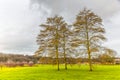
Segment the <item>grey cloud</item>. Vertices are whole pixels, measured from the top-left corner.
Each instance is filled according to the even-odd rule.
[[[40,24],[40,20],[39,20],[42,16],[42,14],[37,11],[34,10],[34,11],[29,8],[29,0],[18,0],[20,1],[12,0],[11,1],[7,0],[2,1],[0,0],[0,9],[1,7],[0,14],[0,29],[1,27],[0,32],[0,52],[9,53],[24,53],[24,54],[29,52],[29,54],[33,54],[37,48],[36,41],[36,37],[39,31],[39,29],[38,25]]]
[[[107,31],[106,36],[108,39],[107,43],[106,41],[104,45],[117,51],[119,56],[120,56],[120,52],[119,54],[120,50],[120,47],[119,49],[120,45],[120,36],[119,38],[120,30],[120,21],[119,23],[120,19],[120,10],[119,12],[115,14],[115,15],[110,18],[109,19],[110,22],[104,22],[105,27]]]
[[[85,7],[86,7],[93,10],[94,11],[98,14],[103,17],[108,17],[112,15],[118,11],[119,9],[120,11],[120,4],[118,0],[30,0],[32,5],[37,4],[39,5],[39,7],[43,6],[51,10],[52,11],[51,15],[54,14],[52,15],[57,14],[58,14],[62,15],[60,14],[75,16],[78,11],[84,8]]]

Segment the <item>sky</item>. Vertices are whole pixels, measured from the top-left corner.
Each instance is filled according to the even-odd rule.
[[[36,42],[36,38],[39,32],[39,25],[45,21],[47,17],[53,16],[57,14],[63,16],[65,20],[69,23],[70,23],[74,22],[75,18],[75,17],[79,12],[81,10],[86,7],[87,8],[92,10],[93,11],[103,19],[104,28],[106,29],[106,33],[105,35],[107,39],[107,40],[103,45],[116,51],[120,56],[120,36],[119,38],[120,30],[120,0],[0,0],[0,52],[5,53],[13,53],[33,55],[36,50],[37,50],[38,46]]]

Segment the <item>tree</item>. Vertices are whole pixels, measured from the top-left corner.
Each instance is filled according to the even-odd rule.
[[[40,25],[40,27],[44,30],[40,30],[40,34],[38,35],[37,40],[38,45],[40,45],[39,48],[39,50],[37,51],[38,55],[40,53],[44,55],[47,53],[49,53],[47,55],[54,57],[56,55],[56,61],[58,68],[59,71],[59,54],[61,51],[62,50],[58,48],[61,46],[61,41],[60,41],[62,38],[61,31],[61,27],[63,27],[63,28],[67,26],[65,25],[67,25],[63,19],[63,17],[56,16],[54,17],[47,18],[47,22],[44,24]],[[55,52],[56,54],[54,54]]]
[[[77,45],[80,44],[82,49],[83,48],[84,48],[86,53],[88,54],[88,58],[89,62],[90,71],[92,71],[92,65],[91,56],[92,54],[90,53],[94,53],[98,51],[99,51],[100,46],[102,41],[104,41],[106,39],[103,34],[105,33],[105,32],[104,28],[100,27],[102,26],[102,19],[100,17],[90,10],[85,9],[83,10],[77,15],[75,23],[73,24],[74,28],[74,31],[76,35],[80,37],[79,38],[77,37],[78,39],[77,41],[79,42],[76,43]]]
[[[63,49],[64,60],[65,66],[66,71],[67,69],[67,58],[68,54],[67,53],[70,49],[70,41],[72,34],[72,33],[69,27],[71,27],[66,24],[68,23],[65,23],[62,27],[61,25],[61,29],[60,29],[62,37],[62,41],[61,39],[62,43],[61,41],[62,46],[61,46]]]
[[[114,63],[115,55],[116,57],[117,52],[111,49],[104,47],[105,48],[101,51],[104,52],[102,54],[98,56],[98,60],[99,58],[101,62],[105,64],[108,63]]]

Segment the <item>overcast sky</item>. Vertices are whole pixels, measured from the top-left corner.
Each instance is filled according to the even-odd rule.
[[[85,7],[92,10],[93,11],[101,17],[102,17],[104,25],[104,27],[106,30],[106,36],[108,40],[104,43],[105,46],[113,49],[117,51],[119,55],[120,49],[120,6],[120,1],[118,0],[0,0],[0,52],[9,53],[28,54],[34,54],[38,47],[36,43],[36,37],[39,32],[39,25],[45,21],[46,19],[46,17],[52,16],[56,14],[61,15],[64,17],[67,22],[73,22],[75,18],[75,15],[77,15],[79,11]]]

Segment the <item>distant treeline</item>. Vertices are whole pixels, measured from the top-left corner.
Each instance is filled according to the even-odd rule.
[[[0,62],[5,62],[3,63],[8,62],[30,62],[30,61],[34,63],[38,63],[37,62],[39,58],[35,57],[31,55],[27,55],[17,54],[8,54],[0,53]]]
[[[100,55],[100,56],[96,58],[92,58],[91,61],[92,59],[92,64],[120,64],[120,58],[117,58],[108,56]],[[83,57],[79,58],[71,58],[73,57],[69,58],[71,57],[67,58],[66,59],[67,64],[88,64],[89,61],[88,58],[81,58]],[[46,57],[41,57],[39,61],[40,64],[54,64],[52,65],[57,64],[56,62],[56,58]],[[64,64],[64,58],[59,58],[59,62],[60,64]]]

